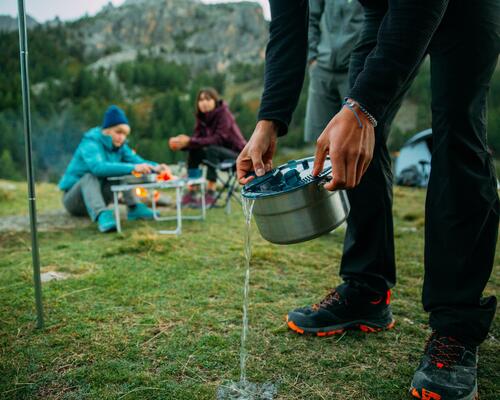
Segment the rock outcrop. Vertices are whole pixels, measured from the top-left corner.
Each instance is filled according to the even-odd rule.
[[[205,4],[197,0],[127,0],[122,6],[116,7],[109,5],[94,17],[83,18],[67,25],[69,29],[76,29],[86,52],[98,55],[98,60],[94,63],[94,67],[110,68],[118,63],[131,60],[140,53],[162,57],[166,60],[188,65],[195,71],[209,70],[222,72],[234,63],[255,64],[263,61],[268,28],[259,3],[246,2],[219,4]]]

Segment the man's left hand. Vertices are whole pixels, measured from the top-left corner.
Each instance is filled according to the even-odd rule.
[[[318,139],[317,142],[313,175],[318,175],[323,169],[325,159],[329,154],[332,165],[332,171],[333,179],[324,185],[325,189],[332,191],[339,189],[349,189],[358,185],[363,175],[366,171],[373,156],[375,140],[374,127],[364,114],[356,106],[355,110],[362,123],[362,128],[353,111],[344,106],[329,123]]]

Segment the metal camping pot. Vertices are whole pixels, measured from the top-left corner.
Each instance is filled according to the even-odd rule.
[[[342,190],[331,192],[322,187],[330,178],[331,164],[328,158],[325,162],[323,171],[316,177],[312,176],[314,157],[297,160],[293,160],[269,172],[261,177],[257,177],[242,188],[242,196],[248,199],[255,200],[253,211],[256,223],[261,234],[266,240],[276,244],[290,244],[310,240],[333,230],[342,224],[347,218],[350,208],[346,193]]]
[[[122,184],[139,184],[144,183],[144,184],[157,182],[158,174],[156,173],[151,173],[147,174],[141,174],[133,175],[133,174],[116,177],[112,177],[108,178],[108,180],[113,181],[119,181],[121,185]]]

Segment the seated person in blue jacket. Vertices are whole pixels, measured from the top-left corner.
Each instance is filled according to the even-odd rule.
[[[94,127],[85,133],[58,185],[64,191],[63,204],[69,213],[76,216],[83,216],[87,215],[96,222],[101,232],[108,232],[116,230],[116,225],[112,211],[107,209],[107,205],[112,201],[112,195],[107,177],[126,175],[135,172],[143,174],[168,170],[166,165],[146,160],[133,152],[127,144],[127,138],[131,130],[125,112],[118,107],[112,104],[105,113],[102,127]],[[128,220],[147,219],[152,219],[154,215],[152,210],[145,205],[137,201],[133,193],[124,191],[124,199],[128,209]]]

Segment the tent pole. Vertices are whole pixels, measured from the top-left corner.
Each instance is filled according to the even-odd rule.
[[[32,154],[31,127],[30,101],[29,90],[28,63],[28,55],[26,17],[24,0],[18,0],[18,22],[19,32],[20,54],[21,75],[25,141],[26,159],[26,166],[28,181],[28,197],[30,221],[31,233],[32,255],[33,271],[35,294],[37,318],[37,328],[43,328],[44,323],[43,314],[42,289],[40,271],[39,249],[38,245],[37,228],[36,201],[34,176]]]

